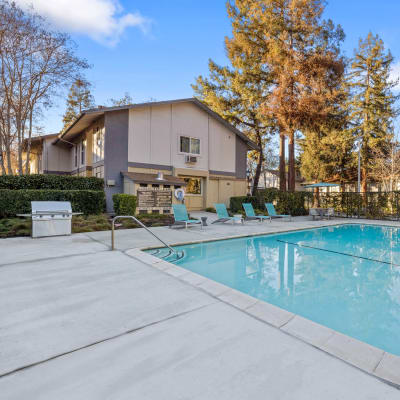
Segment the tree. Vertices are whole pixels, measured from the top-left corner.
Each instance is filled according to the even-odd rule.
[[[74,45],[66,34],[50,31],[45,20],[32,11],[24,11],[14,3],[3,0],[0,4],[0,118],[1,143],[7,160],[8,173],[13,173],[11,158],[13,147],[17,153],[19,174],[29,173],[29,164],[32,131],[35,120],[40,114],[41,109],[45,109],[51,106],[53,97],[58,94],[60,87],[73,80],[81,69],[89,67],[87,63],[74,55]],[[21,155],[26,150],[26,161]]]
[[[390,74],[393,58],[390,51],[386,51],[382,40],[370,32],[365,40],[360,39],[358,48],[355,52],[348,78],[348,84],[352,95],[348,104],[351,114],[352,134],[362,142],[361,155],[362,192],[366,192],[368,183],[374,163],[374,152],[383,153],[388,150],[388,145],[393,137],[393,121],[398,111],[394,105],[398,98],[392,91],[398,83],[390,80]]]
[[[118,99],[111,98],[109,101],[111,104],[111,106],[123,106],[133,104],[133,99],[130,95],[129,92],[125,92],[124,96],[122,98]]]
[[[392,191],[396,190],[400,179],[400,143],[396,141],[392,141],[381,146],[372,149],[371,157],[372,165],[370,176],[375,182],[379,182],[382,184],[384,191]]]
[[[237,2],[236,7],[228,3],[227,7],[232,26],[232,38],[225,38],[225,49],[231,65],[223,67],[210,60],[209,64],[210,78],[205,78],[199,75],[193,88],[197,97],[225,119],[239,129],[257,144],[259,149],[250,153],[250,165],[255,162],[256,168],[254,174],[252,191],[253,195],[257,189],[264,159],[264,149],[270,134],[274,133],[275,128],[271,118],[262,112],[262,107],[268,97],[271,84],[271,77],[265,64],[260,63],[257,54],[250,53],[243,39],[249,32],[248,23],[245,16],[248,9],[246,2]]]
[[[285,189],[285,137],[289,138],[289,176],[288,189],[292,191],[295,187],[295,133],[307,128],[311,121],[325,118],[329,113],[325,106],[326,102],[319,90],[314,90],[315,78],[339,72],[343,65],[339,55],[339,45],[344,37],[342,29],[331,22],[322,20],[325,1],[321,0],[237,0],[229,5],[231,14],[241,21],[240,36],[240,45],[245,49],[246,53],[256,59],[258,64],[264,65],[273,81],[270,94],[264,104],[264,111],[268,119],[273,119],[280,132],[280,173],[281,189]]]
[[[91,89],[92,85],[87,81],[82,78],[77,78],[72,84],[69,91],[66,103],[67,107],[63,119],[64,129],[68,127],[81,113],[84,109],[88,109],[94,107],[94,98],[91,93]]]

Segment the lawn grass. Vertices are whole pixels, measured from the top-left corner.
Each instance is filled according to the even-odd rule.
[[[77,216],[73,216],[72,221],[72,233],[79,233],[111,230],[111,217],[106,214],[99,214],[101,215]],[[6,218],[4,219],[0,219],[0,238],[31,236],[31,228],[32,224],[30,218]],[[170,215],[145,214],[137,216],[137,218],[148,227],[167,226],[173,223],[173,217]],[[115,229],[128,229],[139,228],[140,226],[132,220],[118,220],[115,225]]]

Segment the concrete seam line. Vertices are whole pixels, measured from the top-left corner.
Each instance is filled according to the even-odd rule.
[[[387,352],[383,352],[382,355],[379,360],[376,366],[373,368],[372,373],[374,373],[374,375],[377,369],[381,363],[386,353]]]
[[[23,261],[19,261],[10,263],[0,264],[0,268],[8,267],[9,266],[16,266],[20,264],[32,263],[45,261],[56,260],[61,258],[63,259],[76,257],[83,256],[91,255],[110,251],[108,250],[102,250],[100,251],[95,251],[86,253],[74,254],[66,255],[51,257],[42,258],[25,260]]]
[[[83,235],[87,237],[93,241],[97,243],[101,244],[107,248],[109,250],[111,250],[111,246],[108,245],[100,240],[93,238],[87,233],[83,233]]]
[[[19,367],[7,372],[0,374],[0,379],[14,374],[23,370],[25,370],[45,363],[82,350],[116,339],[123,336],[128,335],[152,326],[171,320],[202,309],[211,306],[216,303],[209,303],[171,316],[158,321],[155,321],[145,325],[125,331],[116,335],[103,339],[97,341],[77,348],[72,350],[61,353],[50,357],[46,359],[29,364]]]

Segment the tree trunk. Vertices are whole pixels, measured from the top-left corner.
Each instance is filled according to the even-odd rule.
[[[33,111],[31,108],[29,119],[29,124],[28,137],[26,151],[26,157],[25,174],[29,175],[31,173],[30,168],[31,145],[32,132],[33,118]]]
[[[7,171],[9,175],[13,175],[12,163],[11,154],[11,150],[9,146],[6,150],[7,164]]]
[[[361,183],[361,192],[367,193],[367,186],[368,182],[367,177],[367,173],[366,168],[362,168],[361,170],[362,174]]]
[[[258,187],[260,177],[263,165],[264,157],[264,155],[261,136],[257,133],[257,143],[260,149],[258,156],[258,161],[254,178],[253,182],[252,193],[252,197],[256,194]]]
[[[286,191],[286,171],[285,150],[285,135],[282,133],[280,133],[280,143],[279,164],[279,176],[280,184],[279,182],[280,190],[282,191]]]
[[[295,140],[294,133],[289,134],[288,154],[288,191],[293,192],[295,191]]]
[[[1,171],[2,175],[6,175],[6,169],[4,159],[5,154],[4,147],[3,138],[1,134],[0,135],[0,161]]]

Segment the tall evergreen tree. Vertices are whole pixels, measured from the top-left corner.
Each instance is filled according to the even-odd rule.
[[[393,121],[397,113],[395,103],[399,96],[393,95],[393,89],[398,83],[390,80],[390,74],[393,58],[390,51],[386,51],[382,40],[370,32],[365,40],[360,39],[358,48],[355,52],[348,78],[348,83],[352,94],[349,104],[351,112],[352,131],[355,137],[360,138],[362,145],[361,152],[362,192],[366,192],[373,162],[373,149],[385,149],[393,136]]]
[[[125,92],[124,96],[121,98],[117,99],[113,98],[109,99],[109,101],[111,104],[111,106],[123,106],[133,104],[133,99],[129,93],[130,92]]]
[[[276,125],[280,130],[280,173],[281,189],[285,188],[285,135],[289,140],[289,190],[295,190],[295,136],[297,131],[307,128],[311,120],[325,118],[329,113],[325,107],[325,99],[321,97],[318,90],[313,90],[314,76],[328,75],[340,67],[339,46],[344,36],[340,27],[335,27],[331,21],[322,21],[322,15],[325,4],[325,0],[237,0],[229,4],[230,14],[241,21],[240,44],[249,54],[265,67],[273,78],[273,85],[270,95],[264,105],[266,115],[276,120]]]
[[[87,81],[83,79],[79,78],[71,85],[66,103],[67,107],[65,113],[63,117],[64,129],[70,125],[74,120],[84,109],[88,109],[94,107],[94,98],[91,93],[91,84]]]
[[[272,81],[267,66],[261,62],[257,54],[250,52],[243,37],[252,34],[245,17],[249,9],[245,2],[236,1],[240,7],[240,11],[228,3],[228,14],[231,20],[232,28],[232,37],[225,39],[226,52],[231,64],[231,67],[223,67],[210,60],[209,64],[210,78],[200,76],[196,79],[196,84],[192,85],[196,96],[208,106],[243,132],[258,145],[259,149],[256,153],[250,155],[251,160],[256,158],[256,169],[254,175],[252,191],[253,195],[257,189],[264,160],[264,150],[270,134],[275,130],[272,118],[263,112],[263,104],[267,101]]]

